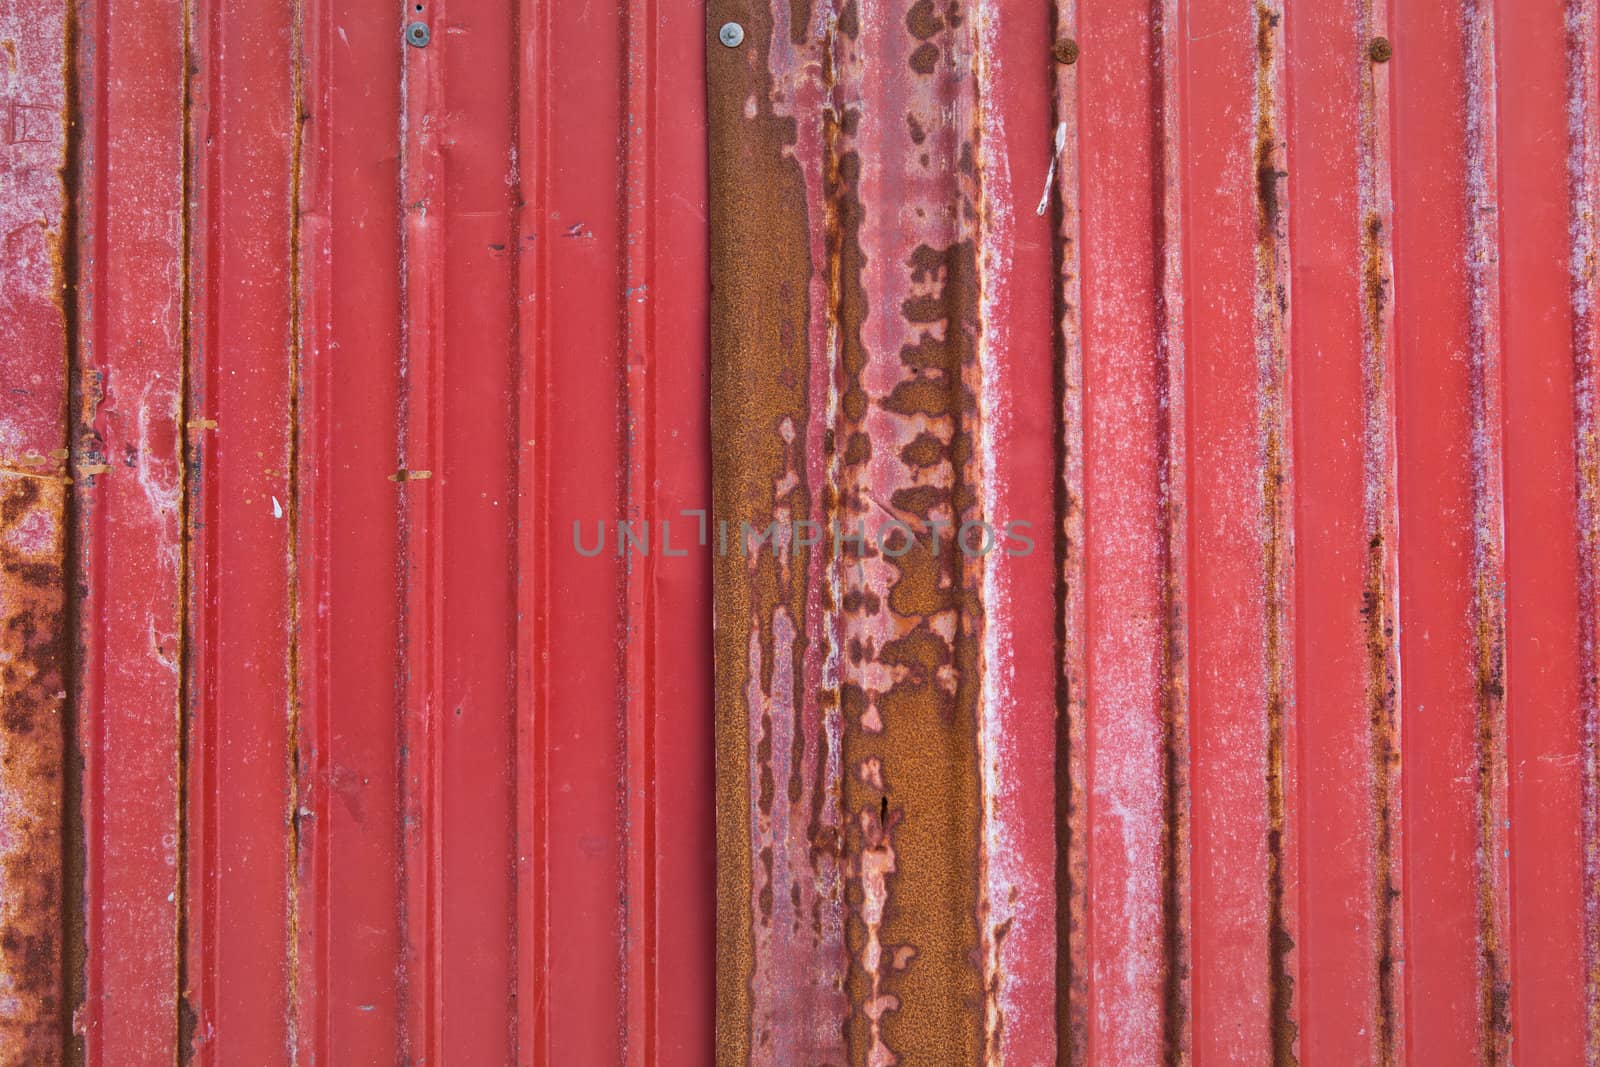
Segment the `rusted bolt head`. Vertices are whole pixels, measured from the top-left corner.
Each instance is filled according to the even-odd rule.
[[[1068,65],[1075,64],[1079,57],[1079,47],[1076,41],[1070,38],[1062,38],[1055,42],[1052,51],[1057,62]]]
[[[744,29],[739,23],[731,21],[723,24],[719,29],[718,38],[723,45],[730,48],[736,48],[740,46],[744,38]]]
[[[1390,60],[1393,54],[1393,49],[1390,41],[1385,37],[1374,38],[1369,47],[1369,58],[1376,63],[1384,63]]]
[[[419,21],[410,23],[407,28],[405,36],[407,43],[414,47],[420,48],[429,45],[431,34],[427,24]]]

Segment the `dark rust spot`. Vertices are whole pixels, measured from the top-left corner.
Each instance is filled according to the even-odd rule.
[[[1381,348],[1384,340],[1384,314],[1387,302],[1389,282],[1382,218],[1374,212],[1365,219],[1362,244],[1362,274],[1366,324],[1374,351]]]
[[[944,487],[933,485],[919,485],[913,487],[897,490],[891,498],[891,503],[896,510],[910,514],[924,520],[928,519],[934,509],[948,503],[951,491]]]
[[[908,11],[906,22],[907,27],[912,36],[920,41],[927,41],[944,29],[944,23],[935,10],[932,0],[917,0]]]
[[[919,74],[926,75],[934,73],[940,52],[936,46],[930,43],[924,43],[913,52],[909,60],[911,70]]]
[[[910,467],[921,468],[934,467],[945,460],[946,447],[941,439],[930,433],[924,432],[902,448],[899,454],[901,461]]]
[[[807,31],[811,20],[812,8],[811,0],[790,0],[790,38],[792,43],[796,45],[805,45],[807,38]]]
[[[1077,63],[1079,56],[1079,45],[1073,38],[1061,38],[1054,43],[1052,54],[1057,62],[1066,65],[1071,65]]]
[[[859,17],[857,0],[848,0],[840,10],[837,22],[837,28],[840,34],[852,40],[856,39],[859,34]]]

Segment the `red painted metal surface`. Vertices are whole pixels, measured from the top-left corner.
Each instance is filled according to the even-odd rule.
[[[1599,322],[1600,13],[1594,0],[1164,0],[1160,2],[407,0],[403,5],[167,0],[11,0],[0,12],[0,1062],[21,1064],[1384,1063],[1592,1064],[1600,1060]],[[962,549],[963,520],[1024,532],[985,555]]]
[[[83,971],[73,1026],[85,1062],[439,1063],[702,1062],[710,1055],[711,863],[709,561],[690,558],[658,571],[621,556],[581,557],[570,549],[574,521],[672,519],[690,537],[706,500],[705,137],[698,116],[703,25],[698,10],[465,2],[395,8],[109,2],[76,8],[77,172],[77,514],[82,652],[76,672],[85,876],[80,900]],[[431,30],[426,47],[407,46],[401,32],[417,21]],[[32,281],[48,299],[62,284],[35,271]],[[42,431],[64,432],[62,414],[46,412]]]
[[[183,7],[169,0],[90,4],[76,8],[75,101],[76,347],[68,359],[73,371],[71,434],[79,654],[72,679],[81,770],[78,794],[83,886],[68,889],[81,903],[81,946],[72,1018],[73,1054],[93,1065],[171,1060],[177,1048],[181,859],[180,717],[185,655],[183,417],[185,329],[185,47]]]

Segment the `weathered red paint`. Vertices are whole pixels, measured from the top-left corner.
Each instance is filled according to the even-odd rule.
[[[296,561],[294,489],[295,265],[295,23],[292,8],[201,2],[190,8],[188,112],[185,454],[186,598],[183,755],[184,777],[180,1054],[196,1064],[226,1064],[244,1055],[264,1063],[290,1063],[294,903],[291,874],[296,844],[292,754],[297,658],[291,646],[298,604],[291,592]]]
[[[1600,1053],[1600,695],[1596,692],[1600,26],[1595,0],[1168,0],[1148,5],[951,0],[630,4],[413,0],[391,7],[198,0],[17,0],[0,11],[0,237],[0,1062],[199,1063],[1592,1063]],[[1027,522],[1034,552],[964,557],[937,521]],[[831,544],[831,526],[893,518],[912,530],[907,553]],[[801,518],[820,532],[739,556],[740,527]],[[618,549],[620,519],[651,553]]]
[[[184,191],[186,63],[183,6],[171,0],[92,0],[75,8],[76,257],[76,349],[70,353],[75,606],[79,646],[72,684],[81,772],[76,800],[81,821],[82,883],[67,892],[80,900],[82,956],[70,1028],[86,1065],[166,1062],[177,1057],[182,845],[180,748],[184,651],[184,410],[186,273]]]

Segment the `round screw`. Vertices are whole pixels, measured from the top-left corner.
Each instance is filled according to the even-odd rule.
[[[718,38],[723,45],[730,48],[738,48],[744,40],[744,29],[739,23],[730,21],[722,25],[718,32]]]
[[[1075,64],[1079,57],[1079,47],[1076,41],[1070,38],[1063,38],[1055,42],[1052,51],[1053,55],[1057,62],[1067,65]]]
[[[1390,60],[1393,54],[1393,48],[1391,42],[1385,37],[1379,36],[1372,41],[1369,48],[1369,58],[1376,63],[1384,63]]]
[[[414,47],[422,48],[428,45],[431,38],[430,30],[426,23],[418,21],[409,24],[405,35],[407,43]]]

